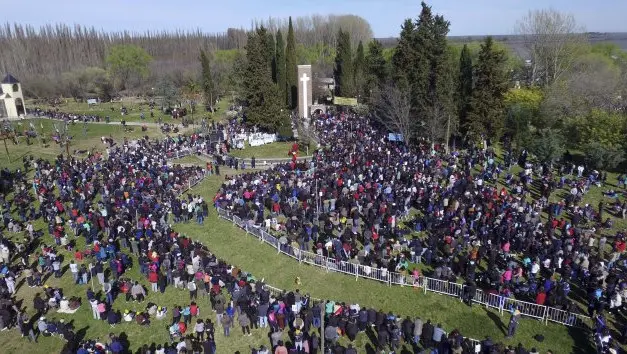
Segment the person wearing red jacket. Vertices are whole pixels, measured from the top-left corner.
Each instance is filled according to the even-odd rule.
[[[152,271],[152,272],[149,273],[148,278],[148,279],[151,284],[151,288],[153,292],[157,292],[158,290],[158,281],[159,277],[157,272]]]
[[[546,294],[544,291],[544,289],[540,289],[540,292],[537,294],[536,299],[536,304],[540,305],[544,305],[544,304],[546,300]]]

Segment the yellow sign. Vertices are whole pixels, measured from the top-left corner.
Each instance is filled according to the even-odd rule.
[[[333,104],[337,105],[348,106],[355,106],[359,103],[357,103],[357,98],[340,97],[336,96],[333,100]]]

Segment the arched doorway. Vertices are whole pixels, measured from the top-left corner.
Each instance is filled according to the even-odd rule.
[[[15,99],[16,111],[18,116],[25,115],[25,109],[23,101],[21,98],[17,98]]]

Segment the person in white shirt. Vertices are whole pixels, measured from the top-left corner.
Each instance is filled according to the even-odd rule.
[[[534,261],[531,266],[531,273],[534,278],[536,277],[540,269],[540,265],[535,261]]]
[[[185,340],[183,339],[182,338],[178,344],[177,343],[176,349],[178,353],[182,353],[183,349],[187,350]]]
[[[79,279],[78,273],[79,269],[77,264],[72,260],[71,259],[69,266],[75,284],[78,284],[78,277]]]

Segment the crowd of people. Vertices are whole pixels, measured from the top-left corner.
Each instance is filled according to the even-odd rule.
[[[466,283],[466,302],[472,304],[473,289],[482,288],[493,293],[563,309],[569,312],[585,312],[591,317],[609,310],[619,319],[624,319],[622,299],[627,296],[627,281],[624,230],[614,230],[608,214],[622,218],[627,208],[623,198],[625,176],[619,176],[616,190],[609,190],[597,207],[583,201],[590,190],[608,185],[607,175],[573,163],[568,155],[560,168],[529,162],[525,151],[516,162],[510,152],[506,152],[503,161],[499,161],[494,151],[471,148],[464,151],[451,151],[425,142],[414,149],[386,139],[385,134],[367,119],[349,115],[329,115],[314,122],[321,145],[309,163],[292,162],[272,169],[230,176],[225,182],[215,198],[216,205],[286,238],[294,248],[311,251],[341,261],[352,262],[406,274],[424,269],[427,276],[454,281],[461,279]],[[582,297],[584,307],[580,308],[575,300]],[[412,210],[418,210],[417,216],[411,218]]]
[[[210,148],[201,134],[163,139],[116,142],[107,137],[105,152],[92,152],[85,158],[59,156],[52,161],[25,158],[23,171],[2,170],[3,179],[11,179],[0,196],[3,220],[1,238],[0,327],[18,327],[25,338],[36,342],[39,336],[57,336],[65,340],[68,352],[128,351],[128,343],[113,332],[120,322],[152,327],[156,321],[166,321],[168,342],[138,349],[143,353],[226,352],[229,348],[216,349],[215,331],[231,337],[233,327],[240,327],[242,335],[250,335],[252,328],[268,328],[270,341],[254,351],[258,353],[318,352],[323,334],[327,349],[334,353],[356,353],[353,342],[360,331],[372,338],[372,351],[397,350],[405,343],[416,352],[461,353],[481,353],[531,353],[520,345],[510,348],[486,338],[479,344],[426,319],[399,316],[379,309],[339,302],[315,300],[299,291],[274,292],[251,274],[220,260],[201,244],[175,231],[176,224],[194,220],[201,224],[210,211],[206,198],[185,192],[188,186],[211,172],[218,174],[223,158],[207,168],[169,164],[167,159],[184,150],[203,151]],[[493,152],[475,149],[449,153],[425,143],[415,150],[391,141],[365,118],[339,115],[322,117],[314,123],[321,145],[310,162],[293,161],[265,170],[227,177],[212,203],[287,237],[300,247],[323,255],[406,273],[419,263],[426,263],[430,275],[440,278],[464,278],[468,287],[484,286],[505,296],[533,297],[536,302],[577,311],[569,286],[588,290],[590,314],[595,316],[597,338],[601,351],[615,349],[616,339],[609,335],[605,313],[606,308],[622,319],[622,298],[627,294],[624,267],[625,236],[619,232],[609,240],[604,235],[610,231],[603,213],[622,213],[623,205],[580,205],[586,191],[606,182],[602,174],[566,166],[556,170],[519,161],[523,168],[520,174],[511,174],[511,156],[499,164]],[[72,315],[82,306],[91,309],[93,320],[109,323],[112,333],[104,342],[78,337],[71,324],[50,317],[51,310]],[[66,276],[85,289],[85,298],[65,297],[63,289],[46,286],[46,279]],[[24,285],[41,290],[32,303],[33,317],[15,297],[20,277]],[[147,302],[147,294],[184,290],[190,297],[175,304]],[[116,310],[112,304],[126,302],[142,304],[143,311]],[[520,313],[512,309],[509,334],[514,336]],[[550,197],[561,189],[569,191],[561,202]],[[421,211],[415,219],[410,218],[412,208]],[[34,225],[40,222],[47,226],[40,232]],[[482,275],[477,269],[483,262],[486,270]],[[503,188],[492,183],[504,178]],[[548,212],[548,220],[541,219],[541,212]]]

